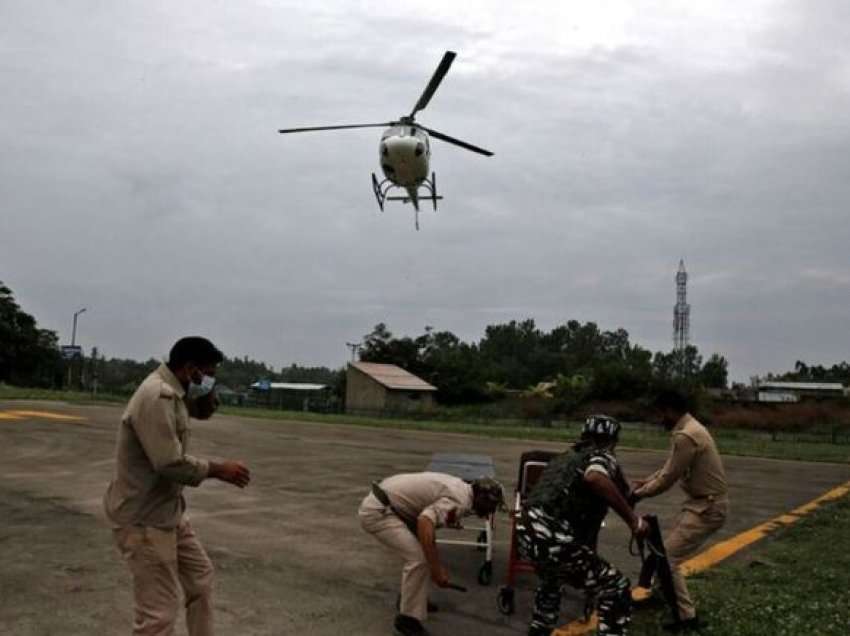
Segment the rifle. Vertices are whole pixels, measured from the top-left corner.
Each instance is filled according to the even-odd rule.
[[[678,600],[672,578],[672,571],[663,540],[657,515],[644,515],[643,519],[649,526],[649,532],[644,540],[637,540],[639,554],[642,561],[642,566],[639,577],[638,586],[651,590],[654,576],[658,577],[662,593],[672,613],[674,621],[678,623],[680,619],[678,611]]]

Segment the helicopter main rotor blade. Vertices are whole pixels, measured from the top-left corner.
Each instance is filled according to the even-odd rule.
[[[488,156],[493,156],[494,153],[490,151],[449,136],[432,129],[428,128],[417,123],[416,125],[427,132],[433,137],[483,155]]]
[[[395,124],[393,122],[386,123],[362,124],[328,126],[310,127],[306,127],[283,129],[279,129],[278,132],[282,134],[299,132],[346,129],[366,128],[379,127],[389,127]]]
[[[446,51],[438,66],[411,113],[410,118],[414,117],[416,113],[426,107],[448,71],[456,55],[454,51]]]

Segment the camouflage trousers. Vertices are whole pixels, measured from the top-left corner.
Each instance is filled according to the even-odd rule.
[[[523,558],[533,563],[539,578],[539,584],[535,595],[533,616],[528,632],[530,636],[549,635],[557,625],[560,611],[562,585],[569,585],[597,599],[598,635],[621,636],[627,634],[631,616],[631,603],[630,582],[622,573],[599,556],[593,548],[575,539],[575,531],[568,522],[553,518],[537,507],[524,510],[516,527],[518,549]]]

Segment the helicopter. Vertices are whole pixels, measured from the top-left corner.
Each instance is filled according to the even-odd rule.
[[[372,187],[379,207],[382,212],[386,201],[400,201],[413,204],[415,212],[415,227],[419,231],[419,203],[423,200],[430,200],[437,211],[437,201],[443,198],[437,194],[435,173],[431,172],[428,177],[431,153],[430,142],[431,137],[486,156],[493,156],[492,152],[424,126],[415,121],[416,114],[427,106],[455,59],[456,52],[446,51],[430,80],[409,115],[401,116],[398,120],[381,123],[355,124],[279,129],[280,134],[315,131],[381,127],[387,129],[382,133],[379,148],[379,160],[384,177],[381,181],[372,172]],[[394,188],[406,191],[404,195],[388,195]]]

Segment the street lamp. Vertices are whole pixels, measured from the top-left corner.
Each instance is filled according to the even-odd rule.
[[[352,361],[355,361],[356,355],[359,350],[363,346],[362,343],[356,343],[346,342],[346,346],[351,350],[352,356]]]
[[[78,316],[86,311],[85,307],[79,310],[73,314],[73,321],[72,340],[71,345],[75,347],[75,341],[77,324],[77,320]]]
[[[80,309],[73,314],[73,324],[71,348],[69,352],[68,367],[67,387],[69,391],[71,389],[72,375],[73,361],[76,357],[75,346],[77,323],[78,316],[86,311],[86,307]]]

